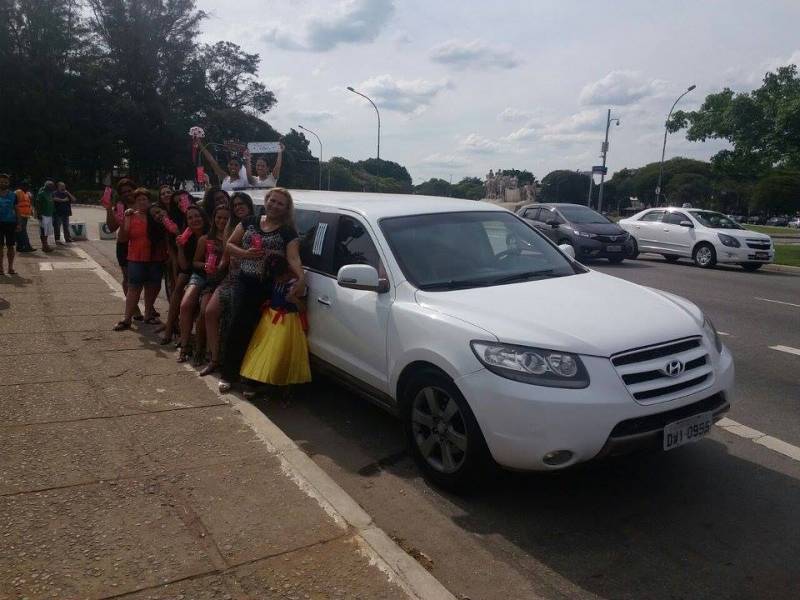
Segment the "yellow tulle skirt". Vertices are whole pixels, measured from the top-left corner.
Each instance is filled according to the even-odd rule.
[[[240,370],[241,376],[264,383],[281,386],[311,382],[307,340],[299,313],[279,314],[269,308],[263,314],[250,342]]]

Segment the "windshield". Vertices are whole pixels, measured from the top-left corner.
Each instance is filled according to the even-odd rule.
[[[612,222],[608,219],[590,208],[581,206],[559,206],[558,209],[565,218],[570,222],[574,224],[607,224]]]
[[[509,212],[474,212],[444,213],[382,219],[380,225],[407,279],[422,290],[447,290],[489,286],[538,279],[567,276],[587,272],[576,263],[571,262],[530,226]]]
[[[744,229],[740,225],[723,214],[711,211],[705,211],[695,210],[693,211],[689,211],[694,218],[703,225],[710,228],[719,229]]]

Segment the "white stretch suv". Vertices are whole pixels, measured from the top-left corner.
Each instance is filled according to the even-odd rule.
[[[492,460],[510,469],[555,470],[647,443],[668,450],[703,436],[728,408],[734,375],[733,360],[710,322],[696,306],[684,299],[584,268],[515,214],[487,203],[433,197],[335,192],[296,191],[296,224],[301,237],[301,255],[308,274],[309,343],[313,366],[402,418],[412,454],[426,476],[445,486],[458,487],[472,481]]]
[[[627,219],[621,220],[617,223],[633,237],[633,250],[631,258],[642,252],[660,253],[671,263],[683,258],[691,258],[698,267],[709,268],[718,263],[739,264],[745,269],[753,271],[774,260],[774,248],[770,236],[745,229],[728,217],[718,212],[697,209],[668,207],[648,209],[640,212]]]

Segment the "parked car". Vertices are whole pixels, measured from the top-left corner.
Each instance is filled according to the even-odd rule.
[[[614,263],[622,262],[629,251],[629,236],[624,230],[604,216],[584,205],[572,204],[548,204],[540,203],[526,205],[517,210],[517,214],[530,223],[543,234],[557,244],[566,244],[573,247],[576,259],[580,261],[597,258],[605,258]]]
[[[766,221],[766,225],[770,226],[781,227],[786,227],[788,224],[788,218],[784,217],[772,217]]]
[[[791,228],[800,228],[800,217],[796,217],[794,218],[788,222],[787,226]]]
[[[754,216],[749,216],[747,219],[747,223],[753,225],[762,225],[766,223],[766,218],[762,216],[756,215],[752,215]]]
[[[619,221],[619,225],[633,236],[634,255],[640,252],[649,252],[661,254],[670,262],[676,262],[682,257],[691,258],[698,267],[709,268],[718,263],[737,263],[747,270],[753,271],[774,260],[774,249],[770,236],[745,229],[721,213],[705,210],[669,207],[644,210],[630,218]]]
[[[517,470],[553,470],[650,444],[666,451],[703,436],[728,408],[734,377],[733,359],[711,323],[689,300],[587,269],[570,257],[571,246],[557,247],[522,219],[493,204],[435,197],[337,192],[296,191],[296,220],[308,285],[309,346],[314,370],[330,375],[401,418],[412,455],[428,479],[455,489],[480,482],[480,474],[494,463]]]

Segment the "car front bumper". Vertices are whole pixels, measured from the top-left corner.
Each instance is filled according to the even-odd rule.
[[[576,259],[587,258],[585,259],[598,258],[609,258],[624,257],[628,255],[632,243],[630,237],[614,242],[599,241],[589,238],[573,237],[573,242],[576,252]],[[609,247],[614,247],[619,246],[622,250],[609,250]]]
[[[728,408],[734,381],[734,365],[729,351],[723,347],[722,354],[712,356],[713,370],[709,385],[694,393],[668,401],[641,404],[633,399],[608,358],[581,357],[590,375],[590,386],[576,390],[536,386],[505,379],[485,369],[460,378],[455,381],[475,415],[494,460],[506,468],[521,470],[551,470],[563,468],[601,456],[620,453],[621,449],[639,443],[661,439],[664,424],[707,410],[714,413],[715,422]],[[555,466],[543,462],[546,454],[565,450],[573,453],[569,460]],[[666,414],[664,423],[657,415],[677,411],[674,419]],[[711,397],[722,400],[712,406]]]
[[[716,245],[717,263],[733,263],[737,264],[750,262],[755,263],[771,263],[774,259],[774,246],[768,249],[754,249],[746,247],[733,248],[720,245]]]

